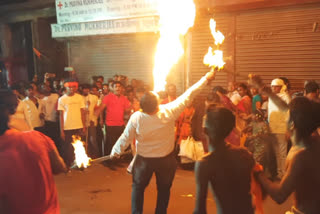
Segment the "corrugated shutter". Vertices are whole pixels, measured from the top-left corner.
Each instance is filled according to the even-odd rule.
[[[143,80],[146,84],[153,85],[153,77],[152,73],[155,50],[159,35],[155,33],[138,33],[134,34],[124,34],[118,35],[98,36],[74,39],[70,41],[70,65],[74,66],[77,72],[80,82],[90,82],[90,77],[97,75],[103,75],[105,79],[112,78],[115,74],[128,76],[129,79],[134,79]],[[177,87],[181,92],[183,80],[181,77],[181,73],[174,73],[169,81],[177,84]]]
[[[152,76],[153,58],[155,47],[158,37],[155,33],[149,33],[147,34],[137,34],[115,35],[110,35],[102,37],[98,36],[85,38],[81,38],[70,41],[70,57],[71,65],[74,66],[77,72],[80,82],[90,82],[91,76],[99,75],[103,75],[106,79],[111,78],[115,75],[126,75],[131,79],[133,78],[141,80],[148,84],[152,84]]]
[[[229,72],[232,76],[233,72],[233,67],[234,43],[234,17],[230,15],[226,14],[218,14],[213,17],[208,15],[197,16],[192,32],[191,54],[190,71],[190,83],[192,84],[199,80],[205,73],[209,71],[209,68],[203,64],[203,58],[208,51],[209,46],[215,48],[214,44],[214,40],[212,37],[209,24],[210,18],[214,18],[217,23],[217,29],[221,31],[225,35],[226,39],[221,48],[224,52],[224,57],[227,64],[225,71]],[[219,85],[225,87],[227,86],[228,73],[224,72],[219,72],[216,77],[216,79],[213,83],[213,85]]]
[[[292,90],[302,90],[304,80],[311,79],[316,80],[320,83],[320,25],[316,25],[320,22],[320,4],[311,6],[300,6],[287,8],[273,9],[267,9],[241,13],[236,18],[236,30],[237,36],[236,47],[235,70],[237,74],[237,81],[245,81],[249,73],[258,74],[262,76],[266,83],[270,83],[273,78],[281,76],[287,77],[290,81],[292,86]]]

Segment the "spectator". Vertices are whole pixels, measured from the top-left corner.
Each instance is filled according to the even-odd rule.
[[[228,93],[227,95],[234,105],[236,105],[240,102],[241,98],[241,97],[238,92],[237,90],[236,83],[234,82],[228,82]]]
[[[53,143],[48,137],[36,131],[24,132],[19,132],[8,128],[8,124],[9,116],[13,114],[17,105],[16,97],[9,90],[0,90],[0,180],[0,213],[13,213],[17,214],[34,213],[42,213],[59,214],[60,210],[59,205],[56,187],[54,181],[53,174],[57,174],[62,172],[66,172],[66,168]]]
[[[320,102],[319,95],[319,85],[314,81],[309,81],[305,86],[305,96],[309,99],[316,102]]]
[[[252,99],[252,112],[256,112],[254,111],[259,110],[261,109],[262,102],[262,99],[260,95],[258,94],[258,90],[256,88],[252,87],[250,89],[251,94],[253,98]]]
[[[274,103],[272,99],[269,98],[268,105],[268,119],[271,132],[275,135],[277,139],[277,143],[274,144],[274,150],[276,155],[277,163],[277,167],[278,177],[280,180],[283,176],[285,171],[285,163],[287,152],[287,147],[288,145],[285,134],[287,129],[286,126],[288,118],[288,111],[283,111]],[[283,81],[284,80],[278,79],[274,79],[271,83],[271,88],[273,93],[275,94],[288,104],[291,100],[289,94],[285,91],[287,91],[286,86]]]
[[[97,118],[94,114],[95,107],[96,108],[97,108],[98,100],[99,98],[95,95],[90,94],[90,86],[88,85],[83,85],[82,90],[82,95],[84,96],[86,108],[86,120],[87,134],[86,138],[87,138],[88,149],[88,153],[91,158],[95,158],[99,157],[99,154],[97,140]]]
[[[25,92],[27,96],[22,102],[24,102],[24,110],[23,108],[24,115],[29,126],[33,129],[39,131],[43,131],[42,129],[44,125],[43,103],[43,101],[34,96],[34,90],[32,86],[31,85],[26,87]]]
[[[73,140],[71,135],[82,135],[82,136],[86,133],[85,118],[85,105],[84,98],[80,95],[76,93],[78,87],[78,83],[72,80],[67,80],[65,83],[66,90],[66,94],[59,98],[58,103],[58,110],[60,113],[59,121],[60,119],[60,133],[61,137],[64,141],[63,150],[63,156],[68,167],[70,167],[74,160],[74,150],[72,144],[71,144]]]
[[[102,93],[105,97],[109,92],[109,85],[107,84],[103,84]]]
[[[54,141],[59,152],[63,151],[61,149],[59,133],[59,124],[58,120],[57,107],[59,96],[59,95],[55,93],[51,93],[51,89],[48,85],[42,84],[41,87],[41,91],[44,95],[44,98],[42,99],[43,105],[43,110],[45,123],[44,128],[44,133],[48,136]]]
[[[120,136],[124,129],[124,115],[126,111],[131,111],[131,106],[129,100],[125,96],[121,95],[121,91],[123,87],[122,88],[121,82],[117,81],[113,83],[113,93],[109,93],[109,94],[105,96],[99,108],[95,115],[99,115],[105,108],[106,110],[106,139],[105,154],[110,154],[111,149]]]
[[[164,99],[161,104],[165,104],[169,103],[173,101],[177,98],[176,91],[176,86],[173,84],[168,84],[166,88],[167,94],[168,95],[167,98]]]

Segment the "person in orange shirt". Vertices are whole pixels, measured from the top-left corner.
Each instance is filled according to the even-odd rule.
[[[21,132],[9,128],[8,124],[10,115],[14,114],[17,106],[17,98],[10,90],[0,90],[0,180],[0,213],[12,213],[16,214],[35,213],[42,213],[59,214],[60,212],[58,197],[53,175],[68,171],[53,142],[50,138],[37,131]]]

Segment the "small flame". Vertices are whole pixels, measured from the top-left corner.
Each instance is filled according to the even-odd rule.
[[[203,63],[208,66],[212,68],[216,68],[221,69],[224,67],[225,63],[223,59],[223,53],[220,49],[219,51],[219,45],[221,45],[224,41],[225,37],[224,36],[220,31],[216,31],[216,23],[214,19],[210,19],[210,25],[211,33],[215,41],[215,45],[217,46],[217,50],[213,51],[213,47],[209,47],[208,52],[205,56],[203,60]]]
[[[75,158],[76,165],[80,168],[82,167],[87,168],[90,164],[91,158],[88,157],[85,150],[84,145],[84,144],[80,139],[80,137],[74,136],[73,137],[73,142],[72,144],[74,148]]]
[[[223,34],[219,31],[216,31],[216,21],[214,19],[210,19],[210,25],[211,33],[215,41],[215,45],[219,45],[223,43],[225,38]]]
[[[160,37],[157,45],[153,72],[154,82],[154,91],[158,92],[165,90],[166,80],[167,76],[172,68],[178,61],[184,53],[184,49],[181,43],[181,37],[187,33],[189,28],[193,26],[195,18],[196,11],[195,6],[193,0],[160,0],[158,6],[158,10],[160,17]]]

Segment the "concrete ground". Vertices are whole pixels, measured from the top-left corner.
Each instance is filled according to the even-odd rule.
[[[74,170],[67,174],[62,174],[55,177],[57,187],[58,191],[61,210],[62,214],[130,214],[131,184],[131,175],[126,173],[126,168],[129,162],[127,159],[119,161],[93,165],[83,171],[78,170]],[[192,213],[195,202],[195,180],[193,171],[188,170],[178,169],[176,174],[171,192],[171,196],[168,210],[168,214],[183,214]],[[144,209],[144,213],[149,214],[154,213],[157,192],[156,190],[155,177],[153,177],[145,193]],[[265,214],[283,214],[288,211],[292,203],[292,196],[284,204],[278,205],[269,198],[265,199],[264,206]],[[207,201],[207,209],[208,213],[216,213],[215,203],[210,192]]]

